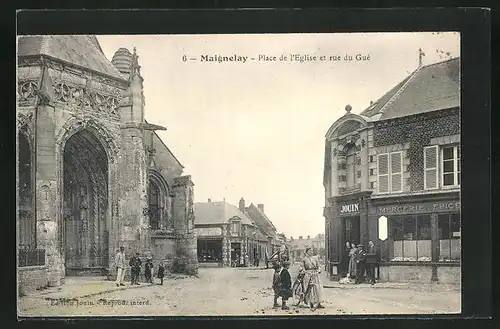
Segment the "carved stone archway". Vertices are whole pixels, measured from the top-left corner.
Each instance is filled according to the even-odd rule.
[[[62,127],[56,137],[57,192],[56,201],[59,206],[56,219],[59,224],[59,245],[61,252],[61,258],[67,260],[72,257],[79,260],[67,263],[65,272],[70,275],[87,274],[105,275],[112,263],[111,259],[114,255],[108,251],[118,247],[120,225],[117,216],[118,212],[117,185],[117,158],[120,154],[116,140],[119,135],[110,131],[91,116],[83,115],[71,117]],[[71,246],[67,239],[69,219],[74,225],[77,219],[82,217],[82,212],[89,224],[89,213],[97,223],[92,222],[92,231],[85,232],[87,239]],[[81,146],[83,150],[82,156],[78,156],[77,144]],[[85,266],[96,271],[89,272],[80,270]],[[94,198],[99,194],[106,196],[102,201]],[[66,202],[70,196],[77,199],[77,202]],[[72,160],[68,159],[66,152],[73,153]],[[96,158],[86,162],[84,158]],[[78,216],[74,213],[80,208]],[[66,184],[73,188],[65,188]],[[79,253],[78,257],[72,253]]]

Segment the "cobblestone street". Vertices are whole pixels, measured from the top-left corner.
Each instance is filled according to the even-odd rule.
[[[198,277],[172,277],[165,280],[164,285],[141,284],[135,287],[116,288],[113,282],[86,278],[69,278],[65,287],[53,288],[20,298],[19,303],[19,316],[26,316],[148,316],[225,315],[300,315],[387,314],[413,314],[456,313],[460,312],[460,287],[454,286],[404,284],[348,285],[341,286],[324,278],[325,308],[314,311],[304,307],[292,307],[287,311],[272,308],[272,290],[270,286],[273,271],[260,268],[201,268]],[[290,273],[295,277],[295,266]]]

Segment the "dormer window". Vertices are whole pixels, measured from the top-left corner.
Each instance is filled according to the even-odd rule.
[[[239,235],[241,231],[241,222],[239,218],[232,218],[230,224],[231,230],[231,234],[234,235]]]

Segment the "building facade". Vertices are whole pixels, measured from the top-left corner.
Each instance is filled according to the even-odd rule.
[[[166,129],[146,122],[143,83],[137,54],[121,47],[110,61],[106,58],[95,36],[25,36],[18,39],[18,86],[17,90],[18,160],[18,211],[17,230],[18,252],[18,279],[20,290],[49,285],[56,286],[64,282],[64,277],[74,275],[115,275],[114,256],[120,246],[124,246],[127,258],[135,252],[165,261],[175,270],[190,273],[197,272],[196,243],[194,232],[193,185],[190,176],[182,176],[183,167],[154,131]],[[28,278],[38,278],[33,285]]]
[[[379,251],[381,260],[378,274],[381,280],[460,283],[460,145],[459,58],[421,67],[358,115],[351,113],[351,107],[346,107],[347,113],[333,124],[326,135],[324,184],[325,188],[325,222],[328,268],[332,278],[338,278],[341,251],[346,241],[367,245],[369,240],[374,241]]]
[[[308,236],[305,239],[303,236],[299,236],[297,240],[292,237],[291,236],[289,241],[291,257],[294,261],[300,261],[305,255],[305,251],[308,247],[313,249],[313,253],[323,260],[326,254],[325,245],[325,234],[319,234],[314,237]]]
[[[226,202],[213,202],[209,198],[208,202],[195,203],[195,229],[198,241],[198,261],[205,266],[213,265],[220,266],[252,266],[257,264],[257,258],[260,265],[264,262],[266,251],[276,250],[280,244],[276,235],[269,235],[262,220],[263,204],[260,209],[252,204],[248,207],[245,206],[245,200],[241,198],[237,207]]]

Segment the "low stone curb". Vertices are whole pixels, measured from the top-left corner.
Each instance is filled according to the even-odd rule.
[[[323,288],[346,289],[361,289],[365,288],[374,289],[411,289],[413,286],[405,285],[384,285],[376,284],[372,285],[368,284],[361,285],[347,284],[332,285],[324,284]],[[419,287],[430,288],[434,287],[439,288],[446,290],[446,289],[453,290],[460,290],[460,286],[454,287],[456,286],[445,286],[423,285],[423,284]]]

